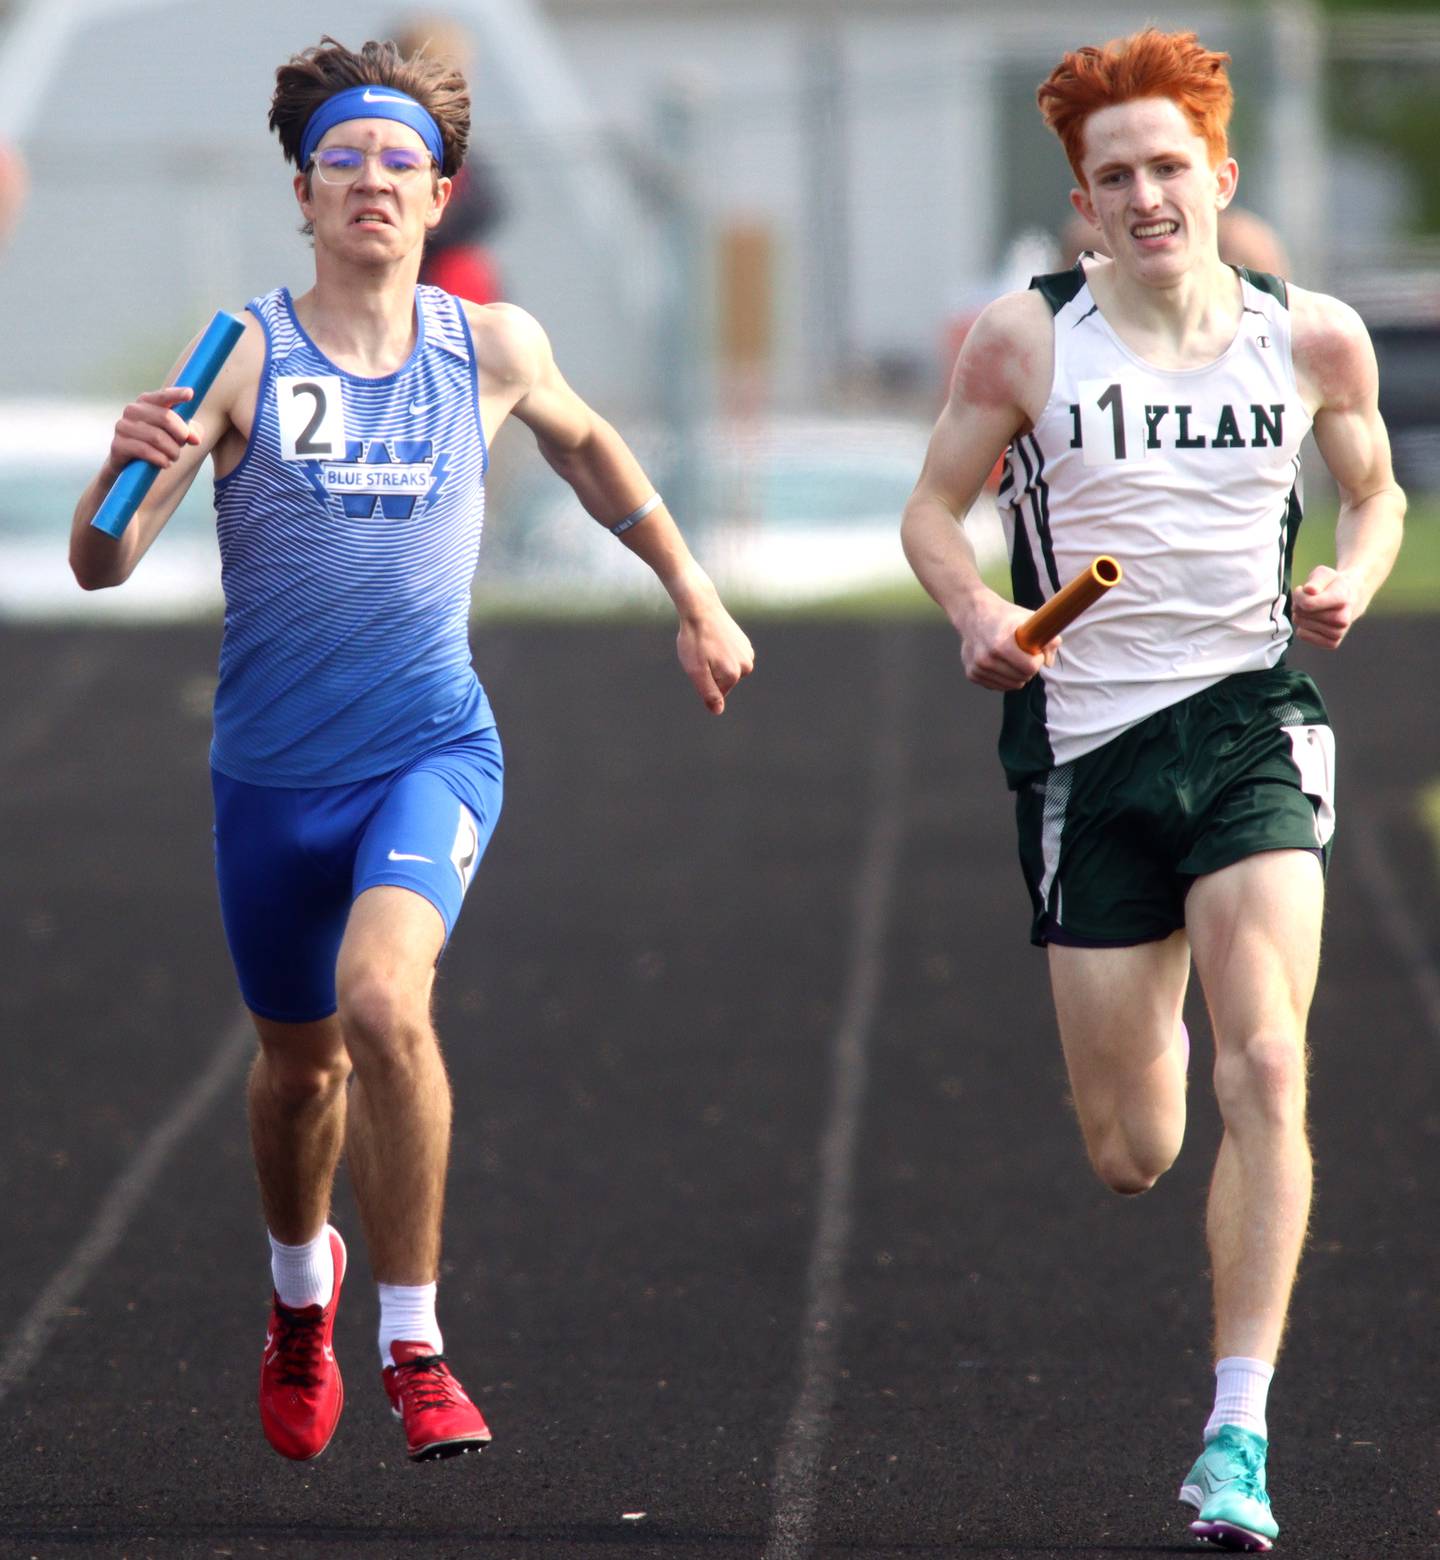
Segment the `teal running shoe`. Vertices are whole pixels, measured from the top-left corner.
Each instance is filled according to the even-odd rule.
[[[1266,1483],[1267,1442],[1249,1431],[1225,1424],[1208,1443],[1181,1486],[1179,1499],[1197,1509],[1198,1519],[1190,1524],[1191,1534],[1220,1548],[1245,1552],[1267,1552],[1280,1531],[1272,1515]]]

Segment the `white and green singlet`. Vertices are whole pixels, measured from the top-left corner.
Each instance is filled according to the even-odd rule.
[[[1289,605],[1291,559],[1301,515],[1300,448],[1312,422],[1295,383],[1286,284],[1267,274],[1238,270],[1243,310],[1234,340],[1216,360],[1195,369],[1156,368],[1127,347],[1101,314],[1086,280],[1083,258],[1072,270],[1033,281],[1054,312],[1054,371],[1049,399],[1034,429],[1016,437],[1008,451],[998,500],[1009,544],[1014,600],[1036,608],[1102,553],[1122,564],[1125,578],[1067,629],[1057,662],[1006,698],[1000,754],[1012,785],[1094,750],[1141,720],[1236,673],[1277,665],[1292,636]]]

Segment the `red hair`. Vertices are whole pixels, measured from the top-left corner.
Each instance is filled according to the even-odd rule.
[[[1094,112],[1141,98],[1164,97],[1174,101],[1206,144],[1213,167],[1227,155],[1227,129],[1234,97],[1227,73],[1228,55],[1204,50],[1193,32],[1168,34],[1149,27],[1126,38],[1113,40],[1101,48],[1087,47],[1068,53],[1037,90],[1037,101],[1046,123],[1060,138],[1075,176],[1082,188],[1088,187],[1082,171],[1085,124]]]

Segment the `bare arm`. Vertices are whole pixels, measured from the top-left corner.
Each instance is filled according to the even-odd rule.
[[[248,383],[252,394],[263,358],[263,334],[257,321],[247,317],[247,331],[228,359],[202,405],[188,424],[173,410],[192,394],[174,386],[172,381],[189,354],[193,341],[170,371],[171,387],[142,393],[121,412],[104,464],[79,499],[72,522],[69,561],[77,582],[87,591],[123,584],[180,503],[206,457],[232,427],[232,412]],[[145,459],[161,469],[155,483],[124,533],[115,539],[89,525],[118,474],[133,458]]]
[[[967,336],[957,362],[947,403],[933,432],[920,477],[903,513],[900,538],[912,570],[960,635],[965,675],[986,689],[1009,690],[1023,686],[1041,666],[1053,661],[1058,638],[1040,654],[1027,654],[1014,642],[1015,629],[1029,614],[984,585],[973,547],[961,524],[992,468],[1013,437],[1031,423],[1047,396],[1053,349],[1048,308],[1036,294],[1013,294],[997,300],[983,311]]]
[[[503,388],[500,404],[530,428],[545,459],[572,487],[586,511],[609,528],[648,501],[654,488],[621,436],[574,392],[556,366],[548,338],[537,323],[520,309],[493,307],[470,313],[482,373],[490,384]],[[724,608],[711,581],[692,556],[672,516],[662,503],[621,534],[620,541],[652,569],[672,600],[680,620],[676,653],[700,696],[712,713],[723,713],[726,695],[754,666],[751,644]]]
[[[1305,642],[1336,649],[1390,573],[1402,540],[1406,498],[1393,475],[1388,435],[1378,408],[1378,372],[1373,348],[1362,320],[1347,306],[1330,297],[1294,289],[1294,352],[1298,383],[1312,408],[1314,440],[1339,489],[1335,567],[1318,566],[1294,594],[1292,608],[1297,635]]]

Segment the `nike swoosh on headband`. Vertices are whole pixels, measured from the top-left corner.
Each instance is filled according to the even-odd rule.
[[[438,169],[443,168],[445,159],[444,143],[438,124],[423,105],[406,94],[357,85],[334,94],[317,108],[308,120],[301,138],[298,161],[301,168],[307,168],[311,158],[324,136],[337,125],[353,119],[370,118],[390,119],[408,126],[420,136]]]

